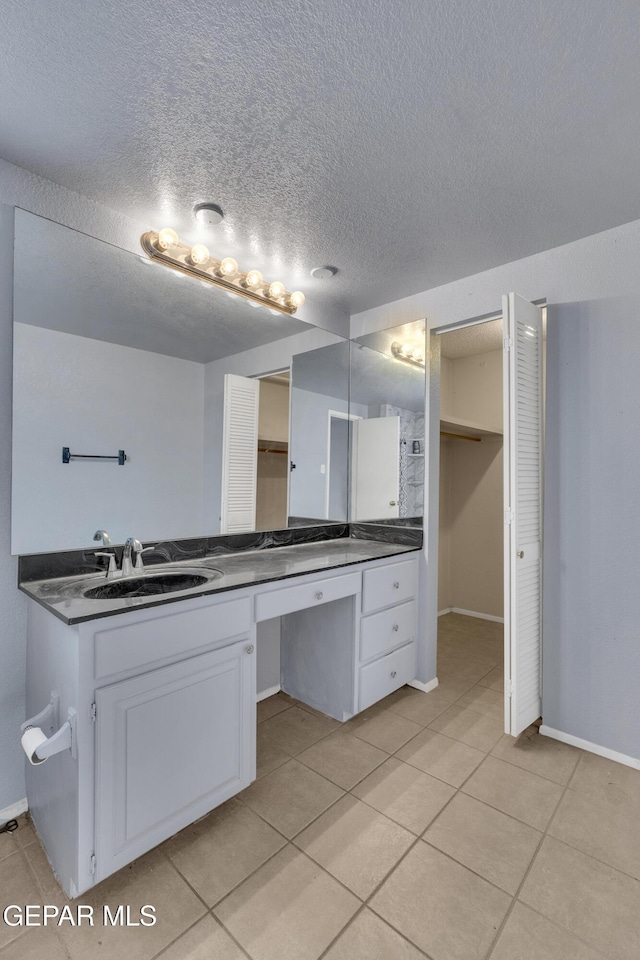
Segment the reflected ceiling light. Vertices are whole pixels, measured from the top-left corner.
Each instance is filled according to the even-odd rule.
[[[244,297],[256,306],[263,305],[275,314],[293,315],[305,302],[305,295],[299,291],[289,293],[282,282],[265,280],[259,270],[241,271],[235,259],[229,256],[219,260],[211,256],[207,247],[202,244],[190,246],[181,242],[176,232],[170,228],[164,228],[158,232],[149,231],[141,236],[141,245],[150,261],[160,263],[172,269],[176,276],[192,276],[207,285],[217,286],[233,296]]]
[[[400,360],[411,363],[417,366],[424,367],[425,365],[424,353],[421,347],[412,344],[407,342],[401,343],[395,340],[391,345],[391,351],[393,356]]]

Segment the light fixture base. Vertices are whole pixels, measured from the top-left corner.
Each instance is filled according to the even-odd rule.
[[[224,218],[224,213],[222,209],[219,205],[212,203],[203,203],[197,205],[194,209],[194,213],[197,220],[202,224],[209,227],[216,226],[221,223]]]
[[[311,276],[317,279],[329,279],[334,277],[338,272],[338,268],[334,266],[327,265],[323,266],[317,267],[311,270]]]

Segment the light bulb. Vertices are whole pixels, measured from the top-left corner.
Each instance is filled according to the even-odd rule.
[[[284,295],[285,289],[284,284],[279,281],[275,281],[270,284],[268,291],[268,296],[273,299],[278,299]]]
[[[164,228],[159,231],[157,242],[158,249],[164,251],[174,245],[178,244],[179,240],[178,234],[171,228]]]
[[[422,362],[423,358],[423,354],[421,350],[419,348],[415,348],[412,353],[412,355],[413,359],[417,362]]]
[[[404,357],[411,357],[413,349],[411,343],[406,343],[402,345],[401,352]]]
[[[238,272],[238,265],[234,258],[226,257],[221,262],[219,268],[219,273],[226,278],[230,279]]]
[[[296,309],[304,304],[305,300],[305,296],[302,292],[298,291],[294,291],[289,298],[289,304],[292,308]]]
[[[269,311],[270,314],[275,315],[279,315],[280,311],[273,309],[270,308]]]
[[[197,244],[191,248],[190,257],[190,262],[196,266],[204,264],[208,260],[210,255],[207,247],[202,244]]]
[[[263,281],[263,277],[262,273],[258,270],[253,269],[248,272],[245,279],[245,286],[250,289],[254,290],[261,285]]]

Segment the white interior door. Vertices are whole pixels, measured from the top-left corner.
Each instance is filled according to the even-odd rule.
[[[256,516],[259,396],[260,380],[227,374],[224,380],[224,397],[222,467],[221,534],[255,531]]]
[[[399,517],[400,420],[398,416],[382,418],[373,418],[354,421],[353,488],[352,504],[354,520],[365,520]]]
[[[542,502],[543,420],[542,407],[543,343],[541,310],[512,292],[503,298],[504,346],[504,482],[505,528],[505,731],[515,737],[541,715],[542,537]]]

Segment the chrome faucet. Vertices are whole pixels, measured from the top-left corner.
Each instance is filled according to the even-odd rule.
[[[108,533],[104,530],[98,530],[94,533],[93,540],[99,542],[101,541],[103,546],[111,546],[111,539]]]
[[[124,545],[122,557],[121,568],[118,570],[115,552],[96,551],[94,556],[99,557],[108,557],[109,563],[106,578],[110,579],[133,576],[135,572],[139,574],[144,571],[142,556],[144,552],[155,549],[154,545],[144,548],[141,543],[137,538],[131,537],[126,540]],[[103,531],[98,531],[98,533],[106,533]],[[108,534],[105,534],[108,540]]]
[[[141,542],[137,539],[133,537],[129,537],[125,542],[122,558],[121,568],[122,576],[125,577],[132,576],[134,571],[134,562],[131,554],[136,553],[135,566],[136,569],[142,569],[142,563],[141,556],[143,549]]]

